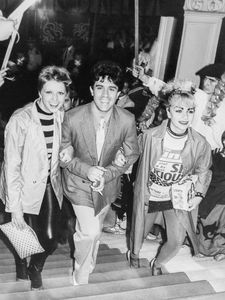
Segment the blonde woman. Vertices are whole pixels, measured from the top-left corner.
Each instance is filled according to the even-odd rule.
[[[163,267],[168,261],[174,257],[182,245],[187,234],[192,243],[195,252],[198,252],[197,242],[195,234],[191,212],[193,212],[198,206],[206,192],[211,178],[211,172],[209,169],[211,165],[211,150],[209,145],[203,137],[190,127],[195,111],[195,105],[192,88],[185,90],[175,82],[170,89],[167,110],[168,119],[163,121],[161,125],[145,131],[140,137],[139,143],[141,152],[134,189],[134,200],[130,244],[130,248],[128,252],[128,256],[132,267],[139,267],[139,253],[143,243],[144,237],[144,232],[148,232],[154,223],[157,213],[162,212],[166,230],[167,240],[162,246],[156,257],[151,262],[152,275],[160,275],[163,271]],[[171,191],[173,184],[179,182],[186,177],[193,174],[197,175],[197,181],[195,185],[195,195],[187,202],[188,206],[187,210],[180,210],[174,209],[172,202],[172,195]]]
[[[63,196],[61,181],[61,173],[58,159],[61,136],[61,124],[63,120],[63,113],[61,109],[67,96],[69,85],[71,81],[67,70],[56,66],[50,66],[43,68],[39,75],[38,82],[39,99],[14,112],[7,125],[5,131],[5,147],[4,154],[3,171],[1,175],[1,198],[5,204],[6,211],[11,213],[12,221],[18,229],[23,229],[29,224],[36,233],[41,244],[45,251],[31,256],[29,266],[27,269],[27,261],[16,256],[16,274],[17,280],[31,280],[31,289],[42,289],[42,280],[41,273],[46,259],[57,247],[58,226]]]

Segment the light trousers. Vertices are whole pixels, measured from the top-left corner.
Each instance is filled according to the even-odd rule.
[[[109,209],[110,205],[105,206],[98,215],[95,216],[94,208],[86,206],[74,205],[73,203],[73,207],[76,217],[76,231],[73,236],[75,248],[74,256],[75,260],[74,269],[76,282],[79,284],[84,284],[88,283],[89,275],[95,268],[99,244],[99,240],[101,235],[103,223],[105,217]]]

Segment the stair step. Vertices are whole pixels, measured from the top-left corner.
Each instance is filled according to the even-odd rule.
[[[95,273],[91,274],[89,279],[89,283],[96,283],[114,281],[124,280],[124,278],[128,279],[146,277],[151,276],[151,272],[150,268],[141,268],[139,269],[126,269],[121,272],[121,270],[112,271],[101,273]],[[65,273],[61,275],[61,272],[54,276],[43,276],[43,284],[46,289],[62,287],[71,286],[71,279],[68,268]],[[14,277],[14,281],[6,283],[0,283],[0,294],[27,291],[30,289],[30,281],[25,281],[15,282],[15,274]],[[181,273],[183,277],[182,280],[184,281],[189,279]]]
[[[119,265],[119,269],[128,267],[128,263],[126,260],[122,259],[119,260],[115,258],[107,261],[109,261],[110,262],[97,260],[97,263],[96,268],[97,272],[103,272],[110,269],[107,268],[111,267],[113,269],[118,267]],[[72,266],[72,260],[66,260],[62,261],[56,261],[50,262],[52,261],[47,261],[44,268],[47,269],[54,269],[67,268],[71,268]],[[6,273],[10,273],[15,272],[15,264],[12,264],[8,266],[1,266],[0,271],[0,278]],[[140,266],[143,267],[148,267],[149,263],[147,259],[141,259],[140,262]]]
[[[158,299],[158,300],[169,299],[176,297],[209,294],[214,292],[211,286],[206,281],[178,283],[172,284],[171,277],[168,282],[168,277],[173,274],[143,278],[138,278],[120,281],[85,285],[86,286],[69,286],[65,288],[58,288],[39,291],[33,291],[17,293],[3,294],[1,296],[1,300],[23,300],[46,299],[75,299],[77,300],[94,299],[103,300],[115,300],[119,299],[128,300],[135,300],[139,299],[143,300],[151,298],[151,300]],[[166,281],[162,280],[167,277]],[[179,278],[176,279],[180,282]],[[169,285],[165,284],[169,283]]]
[[[204,267],[206,268],[211,267],[209,268],[214,267],[215,267],[215,265],[219,267],[217,268],[224,268],[225,266],[225,260],[218,261],[218,262],[213,259],[214,258],[208,257],[210,258],[196,259],[197,258],[193,259],[198,262],[201,266],[201,262],[204,263]]]
[[[111,248],[104,242],[105,243],[100,243],[99,248],[99,250],[109,250],[113,248]],[[1,234],[0,236],[0,251],[1,253],[2,249],[7,249],[6,243],[1,239]],[[58,249],[66,249],[67,251],[68,247],[68,243],[64,244],[58,244]]]
[[[81,296],[86,296],[97,295],[107,293],[126,291],[145,288],[154,287],[162,285],[168,285],[182,283],[191,283],[187,276],[183,273],[176,273],[165,275],[152,277],[148,275],[143,277],[136,276],[135,278],[127,279],[121,280],[121,277],[117,280],[106,282],[91,283],[87,285],[82,285],[74,287],[71,284],[69,276],[62,278],[53,280],[47,279],[45,281],[45,290],[37,292],[40,292],[44,295],[50,293],[54,299],[59,299],[66,298],[74,296],[73,292],[76,291],[76,297]],[[17,282],[14,289],[9,293],[14,295],[18,293],[18,295],[24,294],[25,296],[30,293],[29,288],[29,282]],[[6,288],[13,289],[13,283],[8,283],[10,284],[6,284]],[[1,296],[8,294],[3,292]],[[25,287],[26,291],[22,291]],[[93,278],[94,274],[90,276]],[[58,283],[61,286],[57,286]]]
[[[113,247],[111,248],[107,245],[103,243],[100,243],[99,248],[99,252],[104,251],[108,252],[107,251],[115,250],[116,249],[119,253],[120,251],[118,247]],[[54,253],[58,252],[57,251],[69,253],[70,250],[69,245],[67,242],[66,244],[60,245],[62,244],[58,244],[58,246],[55,252]],[[8,247],[9,247],[10,249],[10,245],[8,246],[1,240],[1,237],[0,240],[0,253],[8,253],[9,251]]]
[[[61,249],[57,249],[54,253],[54,254],[48,257],[48,260],[57,260],[66,259],[70,259],[70,250],[69,252],[67,248],[66,252]],[[8,251],[4,252],[6,253],[0,253],[0,266],[8,264],[8,262],[14,261],[14,259],[13,254]],[[101,250],[98,253],[98,257],[109,256],[116,255],[120,255],[122,254],[119,249],[115,248],[111,248],[113,249]],[[7,263],[6,261],[7,258]]]
[[[185,297],[175,298],[177,300],[224,300],[225,298],[225,292],[220,292],[222,293],[210,294],[202,295],[189,297]]]
[[[108,262],[100,264],[100,263],[96,265],[95,269],[93,274],[97,273],[101,273],[111,271],[123,271],[127,269],[129,270],[128,264],[127,261],[122,261],[120,262]],[[66,267],[60,267],[58,263],[55,268],[54,266],[50,269],[51,265],[46,264],[43,271],[43,278],[48,277],[54,276],[55,277],[61,275],[67,275],[71,270],[71,268],[72,264],[70,264]],[[2,272],[2,274],[0,274],[0,283],[6,282],[15,281],[15,266],[13,266],[11,271],[6,272],[6,273]],[[144,259],[140,260],[142,268],[143,267],[148,267],[148,260]],[[0,272],[1,273],[2,269]]]
[[[57,256],[53,255],[49,256],[45,264],[45,268],[53,268],[64,267],[68,267],[72,266],[72,259],[69,257],[65,256],[61,256],[61,258],[57,258]],[[119,262],[126,261],[126,257],[125,254],[117,254],[119,255],[105,256],[98,256],[97,259],[97,264],[101,264],[109,262],[115,262],[113,263]],[[15,264],[14,259],[6,259],[8,260],[4,260],[0,261],[0,273],[11,272],[15,269]]]
[[[100,247],[98,251],[98,256],[111,255],[117,254],[121,254],[121,251],[117,248]],[[63,247],[62,246],[58,247],[55,251],[54,254],[68,254],[66,255],[70,254],[70,250],[69,246]]]
[[[116,300],[120,299],[127,300],[163,300],[174,299],[178,300],[177,296],[181,295],[186,295],[189,297],[183,299],[189,299],[194,300],[193,295],[196,295],[197,293],[201,293],[203,297],[198,299],[204,300],[208,298],[204,298],[205,290],[201,291],[201,288],[208,288],[207,283],[201,281],[201,282],[185,284],[179,284],[168,286],[162,286],[137,290],[128,291],[110,294],[106,294],[98,295],[98,300]],[[81,297],[65,298],[68,300],[95,300],[97,296],[89,296],[85,297]],[[212,295],[217,295],[212,292],[208,292]],[[215,298],[209,298],[210,300]],[[219,300],[220,298],[216,299]]]
[[[210,268],[210,270],[201,270],[190,271],[186,272],[187,276],[189,277],[191,281],[199,280],[201,277],[201,280],[207,280],[213,287],[216,292],[224,292],[225,290],[225,270],[224,268],[220,268],[214,267],[215,268]]]
[[[18,282],[15,279],[15,265],[13,255],[0,238],[0,300],[46,300],[68,299],[85,300],[146,300],[161,300],[165,299],[188,300],[220,300],[225,299],[224,271],[225,261],[217,263],[213,259],[205,261],[199,260],[197,262],[201,268],[191,268],[187,271],[187,275],[183,272],[176,272],[176,268],[172,270],[173,273],[152,277],[149,262],[146,258],[141,259],[141,269],[130,269],[125,257],[126,247],[126,241],[125,236],[117,236],[103,233],[97,259],[97,264],[94,272],[90,276],[88,285],[72,286],[71,277],[72,260],[70,257],[70,249],[68,243],[63,245],[59,244],[57,249],[52,256],[47,259],[42,275],[45,289],[41,291],[30,291],[30,281]],[[143,247],[141,257],[153,257],[158,247],[158,243],[156,244],[147,241]],[[204,266],[210,266],[209,270],[205,269]],[[184,256],[183,251],[180,256]],[[202,261],[203,267],[200,266]]]

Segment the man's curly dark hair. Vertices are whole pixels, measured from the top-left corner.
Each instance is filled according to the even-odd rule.
[[[117,86],[118,86],[118,89],[121,90],[123,86],[123,72],[120,66],[116,63],[112,61],[100,61],[93,66],[91,73],[91,85],[93,88],[94,83],[100,79],[101,76],[104,79],[106,76],[111,81]]]

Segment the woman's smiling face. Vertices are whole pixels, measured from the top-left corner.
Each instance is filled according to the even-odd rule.
[[[175,94],[170,100],[170,104],[168,108],[167,109],[167,113],[168,117],[171,121],[170,126],[172,131],[173,131],[178,134],[180,134],[184,133],[191,124],[194,116],[195,108],[194,98],[192,96]]]
[[[45,83],[42,88],[40,92],[39,91],[41,101],[40,102],[40,106],[45,112],[50,113],[54,113],[60,109],[64,103],[65,100],[67,96],[67,93],[65,85],[63,82],[52,80],[50,80]]]

